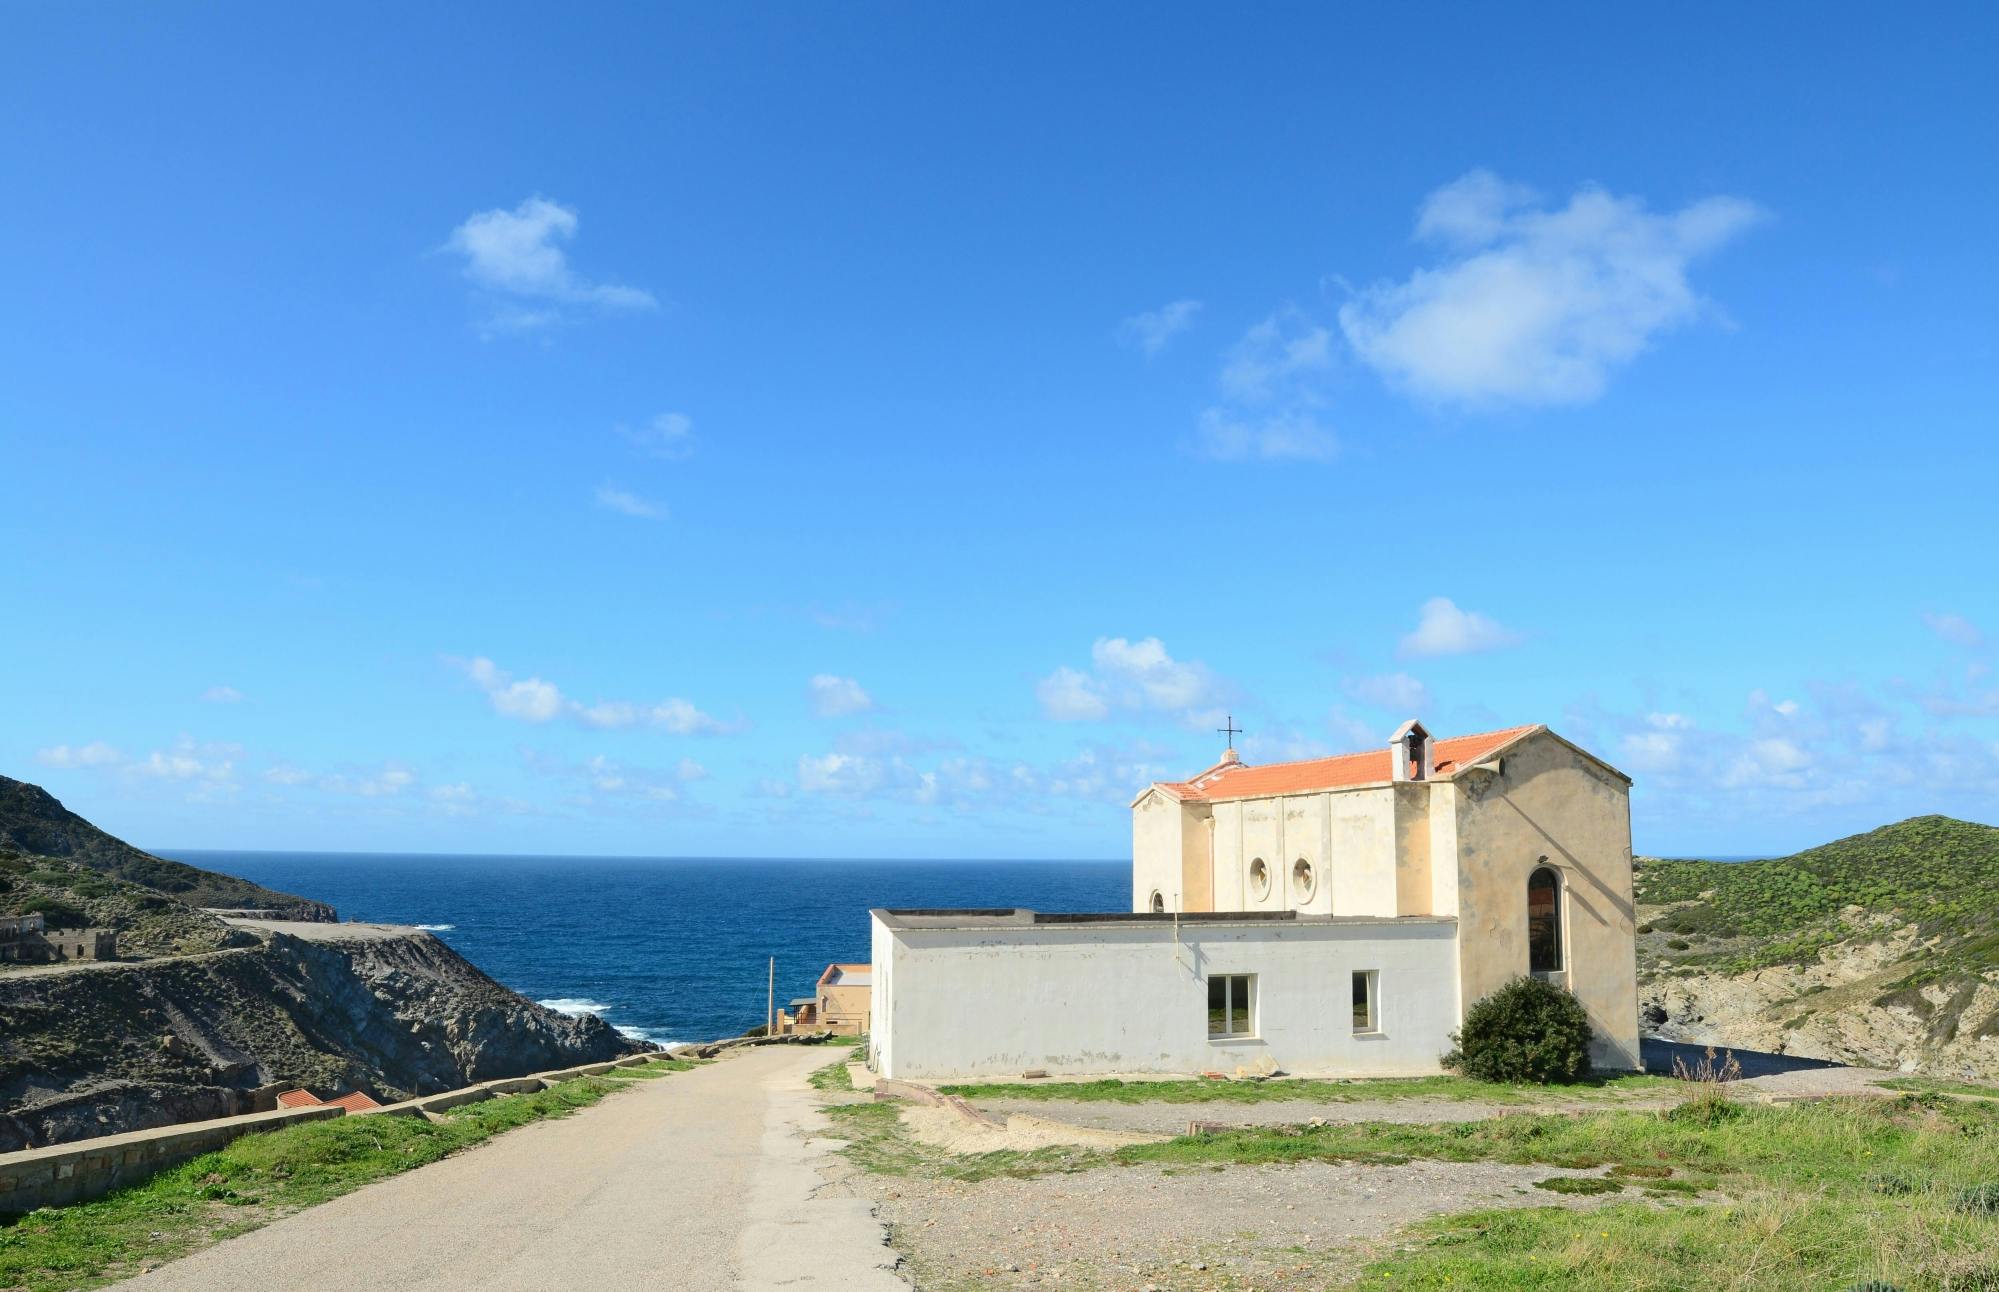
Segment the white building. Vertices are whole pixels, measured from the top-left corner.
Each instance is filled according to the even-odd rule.
[[[1532,972],[1569,988],[1586,1007],[1597,1033],[1592,1058],[1606,1068],[1639,1066],[1627,776],[1539,725],[1436,741],[1412,721],[1382,750],[1253,768],[1229,753],[1189,781],[1152,784],[1133,801],[1133,909],[1130,913],[1052,914],[1021,910],[874,910],[871,1062],[883,1076],[929,1078],[1011,1075],[1034,1069],[1060,1074],[1286,1070],[1300,1075],[1396,1075],[1435,1072],[1466,1007],[1513,977]]]

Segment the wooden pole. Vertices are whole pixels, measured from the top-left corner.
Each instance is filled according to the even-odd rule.
[[[774,955],[769,960],[769,976],[768,987],[766,1037],[774,1034],[775,1013],[774,1004]]]

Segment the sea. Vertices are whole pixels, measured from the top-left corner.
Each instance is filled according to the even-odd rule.
[[[735,1036],[765,1020],[769,963],[775,957],[777,1004],[809,995],[826,964],[869,960],[870,907],[1024,907],[1055,911],[1123,911],[1130,904],[1129,861],[815,860],[369,854],[176,850],[158,854],[335,906],[342,919],[415,925],[430,931],[502,984],[568,1015],[594,1013],[632,1038],[667,1044]]]

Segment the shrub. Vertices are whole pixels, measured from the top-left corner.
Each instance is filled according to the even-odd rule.
[[[1999,1216],[1999,1182],[1992,1182],[1960,1190],[1953,1198],[1953,1206],[1957,1211],[1976,1215]]]
[[[1667,945],[1671,950],[1682,951],[1690,949],[1691,944],[1685,939],[1676,937],[1668,940]]]
[[[42,914],[46,925],[51,928],[81,928],[88,924],[88,916],[80,909],[54,898],[42,896],[32,898],[20,904],[19,909],[22,914]]]
[[[1444,1065],[1476,1079],[1500,1083],[1530,1082],[1540,1084],[1578,1080],[1590,1072],[1588,1048],[1593,1033],[1583,1007],[1569,992],[1533,977],[1519,977],[1474,1004],[1467,1013],[1462,1029],[1451,1036],[1455,1047],[1443,1058]]]

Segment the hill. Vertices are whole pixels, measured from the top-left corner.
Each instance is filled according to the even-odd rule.
[[[1642,1005],[1647,1030],[1676,1039],[1715,1041],[1877,1066],[1981,1076],[1999,1075],[1999,827],[1925,815],[1776,859],[1750,862],[1639,859],[1635,876]]]
[[[39,786],[0,775],[0,848],[18,853],[73,862],[96,873],[168,896],[193,907],[271,910],[290,920],[335,920],[333,909],[321,903],[269,889],[248,881],[153,856],[109,834],[69,810]]]

